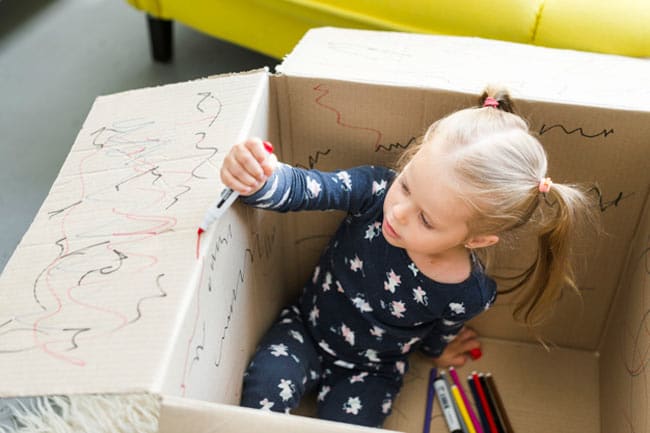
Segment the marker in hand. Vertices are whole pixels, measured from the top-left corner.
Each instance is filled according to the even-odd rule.
[[[200,237],[202,233],[206,231],[212,223],[222,216],[225,212],[239,196],[239,193],[229,188],[225,188],[221,193],[219,198],[207,211],[202,222],[197,231],[198,236]],[[265,149],[269,154],[273,153],[273,146],[269,141],[264,141],[263,144]]]

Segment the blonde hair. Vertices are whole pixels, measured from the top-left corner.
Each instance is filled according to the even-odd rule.
[[[553,183],[548,192],[540,192],[540,181],[547,177],[547,156],[540,142],[531,133],[526,122],[516,114],[509,93],[502,89],[488,88],[481,96],[477,107],[460,110],[437,121],[429,127],[420,145],[408,150],[397,164],[401,170],[422,146],[440,146],[444,166],[449,168],[450,181],[461,199],[475,212],[468,224],[470,235],[495,234],[507,238],[521,228],[536,228],[537,253],[532,265],[513,279],[518,280],[511,289],[499,293],[511,292],[520,288],[513,312],[514,318],[532,328],[545,320],[566,286],[577,290],[572,259],[574,241],[573,236],[582,227],[596,227],[596,205],[580,186]],[[493,248],[484,248],[477,251],[490,273],[493,256]],[[499,104],[495,108],[493,99],[484,106],[486,98],[493,98]]]

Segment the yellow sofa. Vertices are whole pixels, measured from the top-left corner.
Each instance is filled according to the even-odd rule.
[[[439,34],[474,36],[555,47],[650,58],[650,0],[355,0],[127,0],[131,5],[147,13],[154,59],[161,61],[170,61],[172,53],[172,22],[177,21],[208,34],[280,59],[290,51],[306,31],[311,27],[329,26]]]

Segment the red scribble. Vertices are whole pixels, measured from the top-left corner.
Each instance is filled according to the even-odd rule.
[[[314,100],[318,105],[336,114],[336,120],[337,124],[343,127],[352,129],[365,131],[370,132],[376,136],[373,148],[374,152],[379,148],[382,138],[382,133],[378,130],[373,128],[357,126],[348,124],[342,121],[342,116],[341,112],[334,107],[324,104],[321,100],[329,95],[329,91],[323,84],[319,84],[312,89],[322,93]]]
[[[199,227],[199,228],[197,231],[196,253],[196,258],[198,261],[199,257],[200,251],[200,246],[201,236],[204,232],[204,230],[203,229]]]

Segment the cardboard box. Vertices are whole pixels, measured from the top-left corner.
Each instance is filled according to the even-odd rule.
[[[484,337],[484,358],[460,371],[462,377],[471,370],[492,371],[516,432],[650,432],[648,385],[650,340],[650,213],[648,199],[650,180],[650,65],[649,61],[475,39],[320,28],[309,32],[275,74],[262,70],[98,97],[38,215],[10,260],[0,280],[0,396],[65,395],[150,395],[160,401],[160,432],[238,432],[242,431],[361,432],[368,429],[291,415],[271,414],[238,407],[242,374],[255,346],[282,306],[296,295],[341,216],[336,213],[274,214],[236,205],[204,236],[201,248],[196,245],[196,227],[221,188],[217,170],[230,145],[252,134],[274,141],[282,161],[326,170],[363,164],[391,164],[433,121],[450,112],[472,105],[486,84],[501,83],[508,87],[549,153],[549,174],[555,181],[593,183],[607,236],[592,240],[579,281],[581,298],[567,292],[551,322],[542,331],[554,347],[548,352],[510,318],[511,296],[501,296],[496,306],[472,324]],[[407,432],[421,431],[429,365],[423,356],[415,356],[405,385],[385,428]],[[438,406],[431,431],[446,431]],[[516,250],[507,267],[520,266]]]

